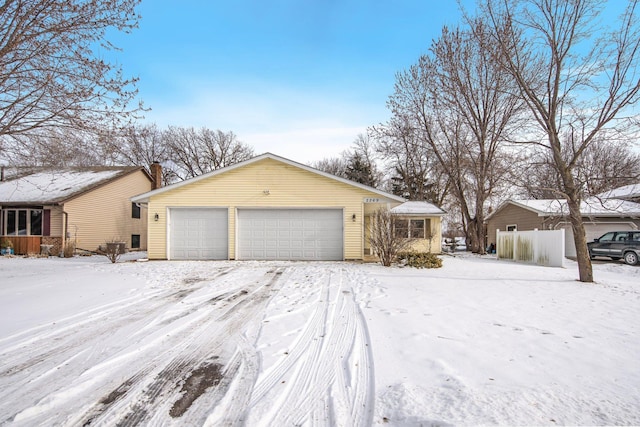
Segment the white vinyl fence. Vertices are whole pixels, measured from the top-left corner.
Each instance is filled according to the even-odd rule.
[[[496,242],[496,252],[498,259],[509,259],[519,262],[536,264],[545,266],[558,267],[563,267],[565,255],[565,246],[564,229],[558,230],[509,231],[503,231],[497,230]]]

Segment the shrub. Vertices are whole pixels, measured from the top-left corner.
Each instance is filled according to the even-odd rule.
[[[369,228],[369,241],[374,254],[379,258],[383,266],[390,266],[393,260],[397,258],[397,254],[401,251],[408,248],[413,240],[401,236],[395,231],[395,226],[398,216],[387,209],[378,209],[373,214]]]
[[[432,253],[425,253],[419,252],[410,251],[398,253],[397,258],[402,261],[406,265],[416,268],[438,268],[442,267],[442,260],[436,255]]]
[[[125,251],[125,243],[117,239],[113,239],[113,240],[106,242],[102,250],[102,254],[108,258],[112,263],[116,263],[120,257]]]

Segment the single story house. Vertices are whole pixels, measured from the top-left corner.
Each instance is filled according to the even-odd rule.
[[[509,200],[503,203],[486,218],[487,230],[487,244],[496,244],[496,231],[524,231],[537,229],[546,230],[565,229],[565,257],[576,257],[576,252],[573,234],[569,218],[568,206],[565,200],[544,199],[546,200]],[[591,241],[608,231],[623,230],[637,230],[640,226],[640,204],[620,199],[611,199],[591,198],[582,202],[581,207],[587,241]]]
[[[373,255],[367,236],[371,215],[378,209],[402,207],[406,201],[401,197],[336,176],[270,153],[266,153],[245,161],[181,182],[135,196],[130,200],[145,206],[148,214],[148,255],[150,259],[189,260],[362,260]],[[406,221],[405,233],[422,241],[422,247],[440,251],[441,219],[444,212],[431,204],[422,202],[397,211]]]
[[[0,183],[0,240],[10,240],[16,254],[40,253],[41,245],[49,245],[51,254],[58,255],[69,241],[79,249],[94,251],[108,241],[117,240],[125,242],[128,249],[146,250],[147,234],[147,213],[141,211],[140,206],[132,203],[130,197],[153,188],[153,180],[143,167],[90,167],[92,168],[32,169],[13,168],[13,174],[3,173]]]

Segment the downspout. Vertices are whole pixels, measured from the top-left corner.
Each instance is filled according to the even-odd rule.
[[[64,227],[62,237],[62,249],[61,247],[63,257],[64,257],[64,253],[66,246],[67,235],[68,225],[68,214],[63,208],[62,212],[64,217]]]

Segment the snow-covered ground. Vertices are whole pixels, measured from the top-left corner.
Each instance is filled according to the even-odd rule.
[[[279,262],[125,262],[111,264],[103,257],[32,259],[0,257],[0,425],[156,425],[339,426],[532,425],[640,425],[640,268],[614,263],[594,265],[597,284],[577,283],[577,266],[568,260],[564,269],[522,265],[469,255],[445,256],[443,269],[384,268],[374,264]]]

